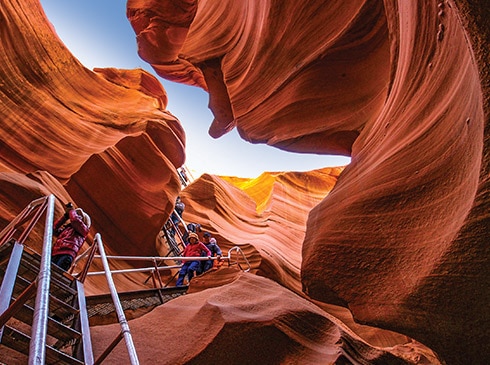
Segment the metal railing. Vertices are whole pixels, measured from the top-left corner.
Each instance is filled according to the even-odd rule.
[[[54,194],[47,197],[47,206],[44,235],[40,269],[37,279],[38,284],[34,311],[29,354],[29,364],[43,364],[46,353],[46,344],[49,306],[49,298],[51,275],[51,259],[54,216]]]
[[[54,219],[54,210],[55,196],[51,195],[37,199],[32,202],[0,232],[0,246],[11,240],[17,231],[30,219],[29,223],[15,242],[11,259],[8,265],[1,288],[0,313],[0,336],[6,323],[24,304],[36,291],[35,303],[29,349],[29,365],[45,364],[46,358],[46,349],[51,271],[51,259]],[[94,363],[89,334],[83,332],[84,344],[83,348],[84,354],[84,360],[86,364],[100,364],[120,341],[124,337],[130,360],[132,365],[138,365],[139,363],[127,320],[124,315],[111,274],[100,235],[97,233],[95,237],[95,244],[83,253],[90,257],[79,275],[80,279],[77,284],[78,292],[83,295],[82,284],[85,279],[96,249],[101,253],[100,257],[104,265],[104,271],[121,326],[121,333]],[[24,242],[46,210],[46,216],[44,230],[43,246],[39,273],[35,281],[22,292],[11,305],[10,300],[15,283],[17,268],[20,263]],[[88,329],[87,322],[84,329]],[[84,303],[84,298],[80,298]]]
[[[169,260],[203,261],[215,260],[228,261],[228,266],[237,265],[242,271],[247,272],[251,270],[251,265],[243,252],[239,246],[234,246],[229,250],[227,255],[219,258],[211,256],[192,257],[174,256],[105,256],[109,260],[138,261],[150,261],[154,263]],[[127,269],[111,270],[111,274],[121,274],[143,272],[153,272],[156,270],[168,270],[181,268],[183,264],[179,264],[175,265],[153,266],[152,267],[136,268]],[[99,271],[95,272],[88,272],[86,276],[92,276],[103,275],[105,271]],[[235,260],[233,260],[233,252],[237,253]],[[247,268],[243,269],[242,264],[246,264]],[[101,258],[101,256],[97,255],[93,258]],[[240,263],[240,259],[244,261]]]
[[[239,246],[232,247],[224,257],[189,257],[173,256],[153,257],[131,256],[106,256],[101,236],[98,232],[94,238],[94,244],[75,259],[71,272],[82,258],[88,256],[87,262],[79,273],[73,275],[78,282],[83,283],[87,276],[105,275],[121,327],[121,332],[97,360],[93,363],[93,354],[85,352],[85,360],[87,364],[100,364],[124,337],[129,357],[132,365],[140,364],[138,359],[128,324],[112,278],[113,274],[141,272],[150,272],[157,275],[160,270],[168,270],[181,268],[182,264],[159,266],[159,262],[166,260],[182,260],[197,261],[220,260],[227,261],[229,266],[236,265],[242,270],[246,272],[250,271],[251,265]],[[46,211],[45,226],[41,259],[41,265],[37,281],[37,292],[35,304],[29,355],[29,365],[44,364],[46,353],[46,343],[51,273],[51,258],[53,234],[55,195],[45,197],[34,200],[0,232],[0,246],[12,238],[19,228],[31,219],[27,226],[16,241],[21,247],[42,215]],[[12,317],[14,310],[22,305],[34,291],[36,285],[32,285],[22,293],[13,305],[8,305],[11,295],[3,291],[0,300],[0,332],[7,320]],[[143,261],[150,261],[154,263],[152,267],[115,270],[110,269],[108,260]],[[94,257],[102,260],[104,271],[96,272],[88,271]],[[90,336],[85,333],[84,337],[90,341]],[[87,343],[90,352],[92,351],[91,344]],[[95,255],[96,249],[99,250],[100,255]],[[13,276],[6,273],[5,278]],[[84,352],[88,350],[84,343]],[[160,279],[159,279],[161,287],[164,287]],[[185,227],[185,222],[181,220]]]
[[[97,233],[94,240],[100,253],[100,257],[102,261],[106,278],[116,311],[119,323],[121,327],[121,331],[114,341],[108,347],[95,363],[96,364],[100,364],[106,357],[117,345],[123,337],[124,338],[128,352],[131,364],[134,365],[138,365],[139,361],[136,352],[132,338],[128,322],[127,321],[112,278],[112,275],[105,252],[101,237],[99,233]]]

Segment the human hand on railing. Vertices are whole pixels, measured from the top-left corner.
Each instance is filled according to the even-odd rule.
[[[217,255],[217,261],[220,262],[222,260],[221,255]]]

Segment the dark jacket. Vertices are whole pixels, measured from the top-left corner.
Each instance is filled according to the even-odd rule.
[[[89,231],[88,227],[72,208],[68,213],[59,218],[54,225],[54,234],[57,238],[53,246],[52,255],[56,255],[67,254],[75,258],[79,250],[82,246]],[[66,225],[64,224],[69,218],[70,222]]]
[[[210,250],[211,254],[211,256],[217,255],[218,256],[222,256],[222,252],[220,248],[217,244],[215,239],[211,238],[208,244],[205,243],[205,246]]]

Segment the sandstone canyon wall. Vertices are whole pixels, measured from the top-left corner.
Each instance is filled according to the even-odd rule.
[[[170,1],[128,0],[126,13],[135,31],[140,54],[163,78],[203,88],[210,94],[209,105],[215,118],[208,132],[216,138],[236,127],[243,139],[295,152],[350,154],[353,162],[344,169],[326,169],[305,173],[267,173],[255,180],[204,175],[180,193],[186,204],[185,220],[200,222],[217,236],[225,251],[238,243],[253,265],[250,274],[226,267],[193,280],[190,293],[130,322],[143,363],[235,363],[313,363],[432,364],[485,364],[489,356],[489,156],[488,119],[490,87],[488,46],[490,10],[484,1],[397,1],[393,0],[317,1]],[[57,214],[63,202],[73,201],[91,213],[94,233],[101,232],[109,254],[152,255],[159,253],[158,233],[181,189],[175,169],[185,162],[185,134],[178,120],[166,108],[167,94],[155,77],[141,70],[86,69],[63,47],[36,0],[4,1],[0,8],[1,49],[0,122],[2,137],[0,148],[0,223],[3,228],[29,201],[52,192],[57,198]],[[95,348],[100,353],[118,330],[116,325],[95,327],[93,334]],[[119,290],[132,290],[138,282],[123,279],[117,283]],[[109,363],[126,363],[123,349],[112,354]],[[38,228],[28,244],[40,249],[42,231]],[[103,291],[97,279],[87,282],[88,293]],[[197,349],[192,339],[196,336],[206,339]],[[436,351],[439,360],[419,342]]]
[[[201,87],[210,93],[209,105],[215,116],[209,134],[218,137],[236,127],[243,138],[254,143],[266,143],[289,151],[351,154],[352,162],[343,172],[331,194],[310,213],[303,247],[302,282],[305,292],[311,297],[325,302],[348,306],[358,321],[405,333],[430,346],[450,364],[486,363],[489,353],[488,176],[488,44],[488,5],[483,1],[386,1],[365,0],[331,3],[282,1],[166,2],[161,7],[150,1],[129,1],[128,16],[136,32],[141,57],[151,63],[157,73],[168,79]],[[170,4],[178,6],[180,13],[168,12]]]
[[[2,192],[2,212],[0,220],[2,227],[33,199],[52,192],[58,197],[57,206],[61,212],[61,203],[73,201],[90,213],[92,222],[106,240],[118,242],[111,252],[155,254],[154,238],[172,208],[172,204],[181,187],[175,169],[184,163],[185,134],[179,121],[165,109],[167,101],[166,92],[154,76],[142,70],[99,69],[94,72],[81,65],[58,39],[37,1],[24,1],[20,7],[14,2],[2,2],[1,19],[2,38],[0,71],[1,77],[0,115],[2,139],[0,147],[0,177]],[[42,235],[37,234],[32,241],[39,242]]]

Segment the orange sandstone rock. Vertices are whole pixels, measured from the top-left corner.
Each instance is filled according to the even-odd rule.
[[[210,92],[210,107],[216,117],[209,134],[217,137],[236,126],[242,138],[254,143],[266,143],[289,151],[350,154],[353,162],[342,172],[333,191],[310,212],[302,253],[302,282],[305,292],[315,299],[349,307],[358,321],[404,333],[430,346],[450,364],[485,363],[489,357],[488,332],[489,222],[489,178],[488,137],[489,59],[485,44],[489,41],[488,7],[484,1],[366,1],[334,2],[325,7],[323,1],[238,2],[201,0],[187,15],[192,18],[186,37],[179,39],[180,49],[163,62],[153,63],[150,46],[140,41],[140,53],[162,77],[199,86]],[[133,23],[132,12],[162,7],[148,1],[128,1],[129,19]],[[138,38],[142,29],[135,27]],[[150,31],[159,34],[155,26]]]
[[[209,133],[216,138],[236,127],[244,139],[291,151],[351,155],[352,163],[341,171],[324,169],[308,173],[267,173],[253,181],[205,175],[181,193],[186,204],[185,221],[197,221],[214,233],[225,250],[239,244],[253,268],[248,275],[224,268],[197,278],[192,292],[130,322],[139,348],[153,349],[142,362],[152,363],[162,353],[171,363],[254,362],[310,363],[343,362],[438,364],[439,360],[411,337],[430,347],[447,364],[484,364],[489,357],[488,344],[489,173],[488,118],[489,104],[488,7],[484,1],[335,1],[324,7],[324,1],[167,1],[129,0],[127,15],[136,33],[140,55],[163,77],[203,88],[210,93],[210,108],[216,116]],[[53,192],[57,197],[57,214],[63,202],[72,201],[91,213],[94,230],[101,233],[109,253],[151,255],[159,252],[155,240],[181,187],[175,169],[185,161],[185,136],[178,119],[166,110],[167,94],[155,78],[142,70],[86,69],[66,50],[47,21],[37,1],[2,2],[0,84],[0,195],[0,222],[4,225],[33,199]],[[111,326],[93,330],[97,351],[113,339]],[[137,280],[120,277],[117,283],[119,290],[132,290],[142,275]],[[87,282],[88,294],[103,290],[97,278]],[[354,319],[369,326],[356,325],[337,304],[351,309]],[[36,230],[30,243],[38,248],[42,231]],[[124,361],[122,351],[113,354],[112,363]],[[194,337],[206,338],[199,349],[194,347]],[[276,346],[264,346],[264,338],[271,338]],[[325,312],[334,312],[344,324]],[[170,327],[162,334],[160,323]]]
[[[0,172],[5,173],[13,172],[26,175],[40,171],[63,185],[62,189],[45,184],[44,189],[37,189],[26,194],[25,181],[19,181],[18,188],[10,187],[14,198],[8,199],[10,215],[1,217],[3,222],[24,207],[32,199],[51,192],[60,198],[58,205],[70,200],[87,211],[92,217],[93,229],[101,233],[113,253],[140,254],[155,254],[154,238],[173,207],[172,203],[181,188],[175,169],[184,163],[185,135],[179,120],[166,110],[167,97],[164,89],[154,76],[142,70],[86,69],[75,59],[56,36],[37,2],[26,0],[21,3],[8,1],[2,3],[2,61],[0,65],[0,128],[2,135],[0,150]]]

